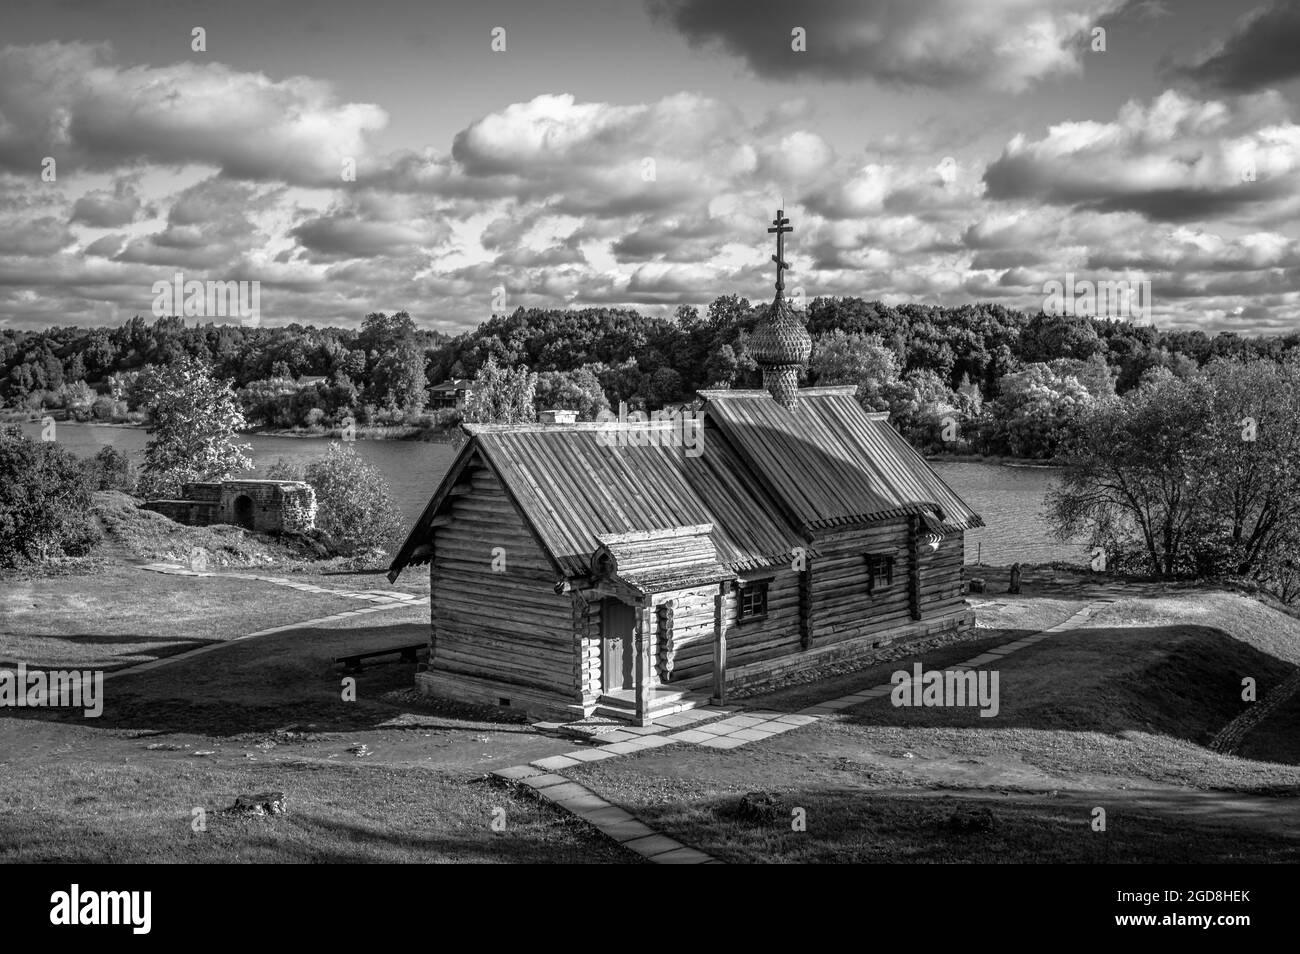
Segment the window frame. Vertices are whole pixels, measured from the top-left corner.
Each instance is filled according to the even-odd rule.
[[[895,574],[895,560],[893,554],[881,553],[868,553],[864,555],[867,566],[867,593],[874,596],[878,591],[887,590],[893,587]]]
[[[737,625],[745,624],[766,619],[768,615],[770,577],[752,580],[742,580],[737,582]],[[761,595],[762,607],[761,612],[746,612],[746,600],[750,590]]]

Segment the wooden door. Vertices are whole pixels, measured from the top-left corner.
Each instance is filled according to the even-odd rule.
[[[602,664],[603,692],[634,688],[633,675],[633,655],[635,616],[634,608],[616,599],[606,598],[602,604]]]

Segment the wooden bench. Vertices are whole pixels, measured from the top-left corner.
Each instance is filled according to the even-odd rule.
[[[347,672],[362,672],[362,661],[378,657],[397,654],[400,662],[417,663],[417,652],[426,647],[426,643],[419,643],[341,656],[334,659],[335,663],[342,664]]]

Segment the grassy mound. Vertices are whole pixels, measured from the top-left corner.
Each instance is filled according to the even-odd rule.
[[[159,513],[142,509],[135,498],[115,490],[95,493],[94,511],[106,532],[105,546],[122,548],[128,558],[155,562],[162,561],[188,563],[191,554],[200,547],[205,553],[210,568],[264,566],[322,558],[329,555],[310,538],[299,535],[271,536],[228,525],[197,527],[180,524]]]

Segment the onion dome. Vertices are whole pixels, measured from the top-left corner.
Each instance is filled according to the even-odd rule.
[[[812,340],[801,319],[779,291],[767,311],[757,324],[747,343],[748,352],[760,366],[805,365],[811,356]]]

